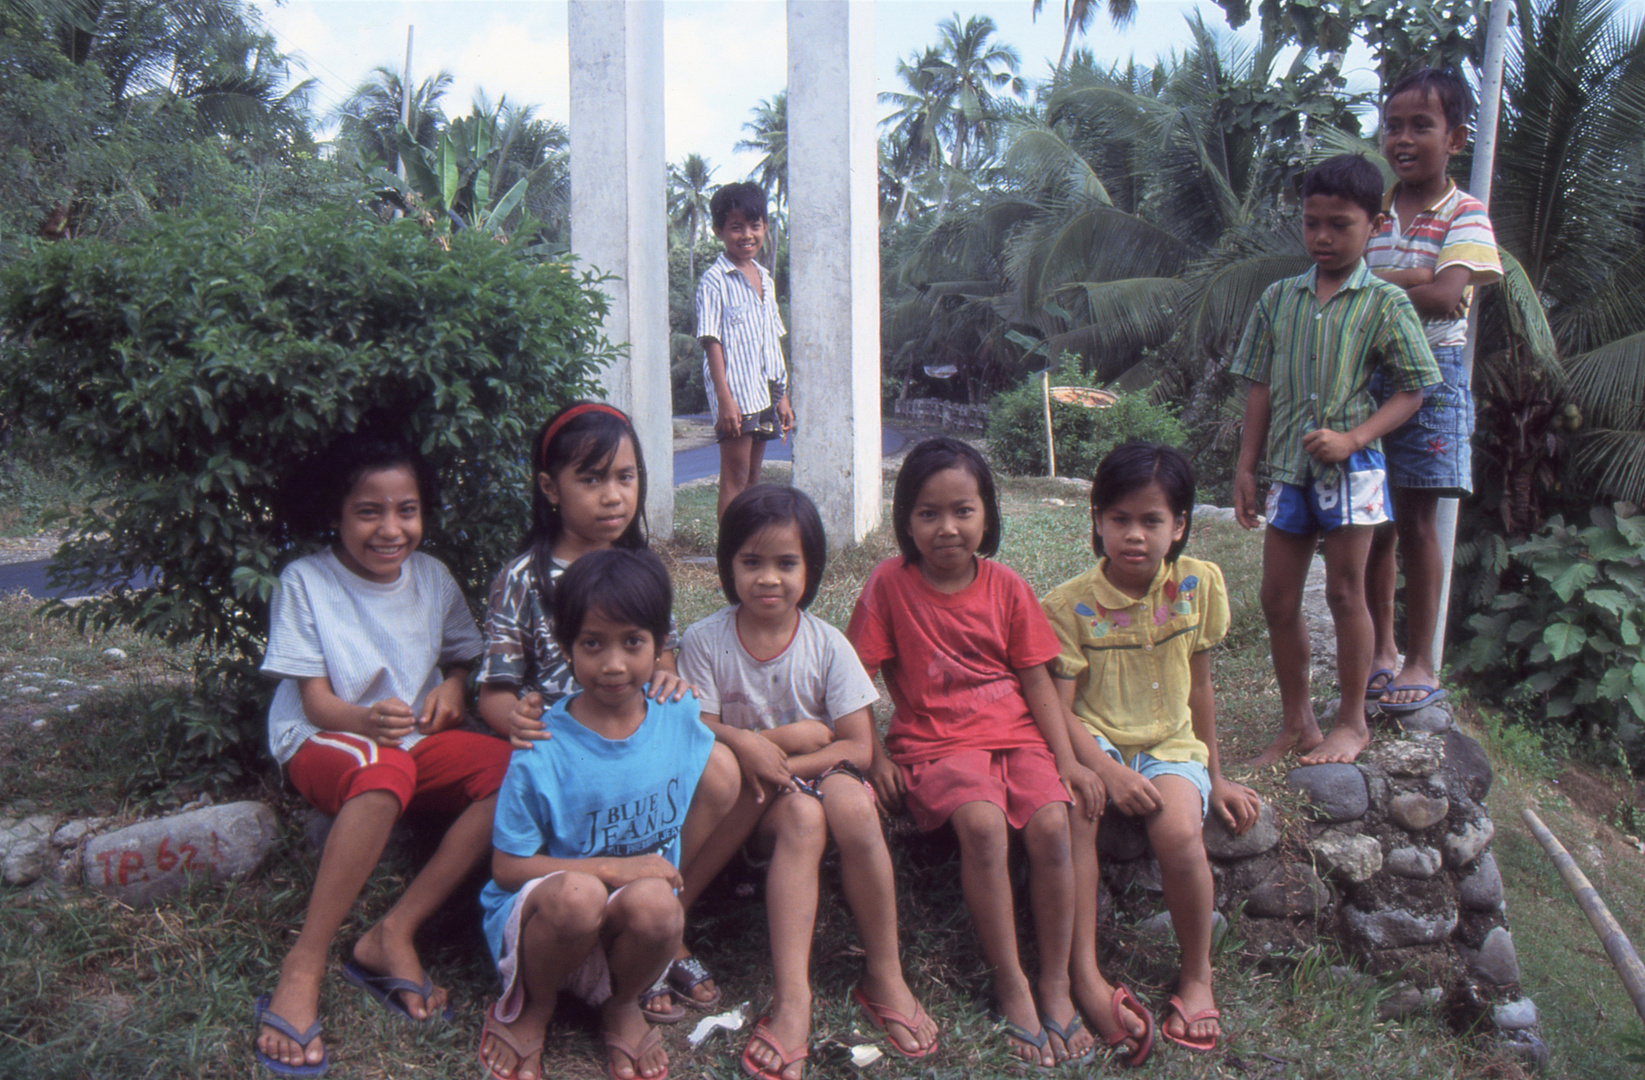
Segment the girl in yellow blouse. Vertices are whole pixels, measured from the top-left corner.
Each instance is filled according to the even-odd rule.
[[[1209,650],[1227,633],[1229,610],[1222,574],[1217,565],[1183,556],[1195,493],[1194,473],[1181,453],[1167,446],[1132,441],[1115,449],[1098,464],[1092,487],[1093,548],[1099,559],[1092,569],[1055,588],[1041,601],[1064,650],[1050,665],[1064,706],[1076,756],[1103,781],[1102,804],[1070,815],[1077,889],[1071,977],[1075,999],[1090,1016],[1098,1009],[1118,1009],[1130,992],[1110,987],[1096,967],[1097,877],[1096,831],[1105,806],[1144,819],[1181,952],[1181,977],[1159,1025],[1164,1036],[1192,1050],[1213,1050],[1222,1032],[1211,986],[1210,950],[1214,888],[1201,834],[1204,815],[1214,809],[1236,835],[1255,822],[1261,803],[1253,790],[1223,778],[1218,758]]]

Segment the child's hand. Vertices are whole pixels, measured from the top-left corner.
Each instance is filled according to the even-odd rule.
[[[397,698],[387,698],[368,706],[361,733],[384,747],[397,747],[402,739],[412,733],[416,719],[410,706]]]
[[[882,807],[891,812],[899,812],[903,809],[906,786],[900,767],[886,756],[880,753],[875,753],[868,770],[868,778]]]
[[[530,749],[532,742],[551,738],[540,718],[545,710],[541,693],[532,692],[520,697],[508,719],[510,745],[517,749]]]
[[[694,696],[698,696],[698,689],[685,681],[675,672],[659,667],[654,670],[650,685],[650,698],[660,703],[665,700],[680,701],[689,693]]]
[[[451,728],[462,722],[464,715],[464,700],[466,677],[454,676],[443,681],[426,696],[421,716],[417,718],[416,729],[420,734],[429,735]]]
[[[776,413],[780,428],[784,437],[795,428],[795,417],[788,397],[786,394],[776,402]]]
[[[1255,474],[1250,472],[1239,472],[1236,476],[1233,490],[1234,506],[1237,521],[1243,528],[1252,529],[1258,527],[1258,492]]]
[[[1163,806],[1163,801],[1157,789],[1152,783],[1131,768],[1114,769],[1106,779],[1107,796],[1118,810],[1129,815],[1143,817],[1153,813]]]
[[[1065,767],[1059,767],[1059,775],[1065,787],[1075,801],[1075,812],[1084,814],[1088,821],[1096,821],[1106,803],[1106,787],[1097,773],[1077,761],[1072,761]]]
[[[683,888],[683,879],[678,869],[660,854],[650,854],[610,859],[602,869],[601,879],[613,891],[632,882],[648,878],[662,878],[677,892]]]
[[[730,439],[740,436],[742,428],[742,414],[741,409],[735,398],[728,392],[719,396],[718,407],[718,417],[715,427],[716,435],[723,439]]]
[[[788,765],[788,754],[775,743],[750,731],[746,737],[740,738],[732,746],[742,772],[744,783],[754,785],[756,803],[764,803],[768,788],[782,794],[792,791],[794,786],[793,774]]]
[[[1325,428],[1321,428],[1305,434],[1302,441],[1303,448],[1318,464],[1333,464],[1343,461],[1362,448],[1352,435]]]
[[[1261,803],[1260,797],[1251,789],[1241,784],[1218,777],[1212,783],[1209,801],[1211,809],[1221,817],[1232,833],[1238,835],[1247,830],[1258,819]]]

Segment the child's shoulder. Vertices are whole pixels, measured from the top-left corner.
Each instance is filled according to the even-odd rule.
[[[1180,587],[1194,588],[1194,585],[1188,583],[1210,582],[1219,588],[1223,585],[1224,577],[1219,564],[1185,555],[1181,555],[1176,559],[1169,577]]]
[[[694,622],[681,633],[681,647],[690,642],[699,642],[722,636],[728,632],[734,632],[734,624],[737,605],[730,604]]]

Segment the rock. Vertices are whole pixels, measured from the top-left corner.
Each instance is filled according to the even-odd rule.
[[[1132,885],[1153,893],[1163,893],[1159,866],[1156,860],[1149,858],[1140,860],[1135,863],[1135,872],[1132,879]]]
[[[1437,874],[1442,865],[1442,854],[1432,847],[1420,847],[1403,847],[1390,852],[1384,861],[1385,868],[1391,873],[1410,879],[1428,879]]]
[[[260,802],[244,801],[163,817],[95,837],[85,847],[81,864],[89,886],[113,893],[126,903],[142,903],[181,890],[192,873],[208,873],[215,882],[248,875],[264,858],[278,834],[275,812]]]
[[[1378,1022],[1405,1018],[1421,1010],[1424,1004],[1423,992],[1411,983],[1400,983],[1377,1005],[1376,1018]]]
[[[1377,949],[1396,948],[1435,943],[1446,940],[1457,925],[1458,917],[1454,910],[1424,915],[1397,908],[1390,908],[1372,912],[1345,904],[1343,911],[1350,931],[1368,947]]]
[[[107,817],[93,817],[69,821],[62,825],[52,834],[51,843],[59,849],[70,847],[78,843],[88,835],[103,828],[114,819]]]
[[[1493,1010],[1492,1019],[1497,1028],[1507,1031],[1516,1031],[1534,1027],[1538,1021],[1538,1013],[1534,1002],[1528,998],[1520,998],[1496,1006]]]
[[[21,886],[30,884],[43,876],[48,865],[51,849],[48,836],[43,835],[16,838],[6,850],[0,868],[0,878],[7,886]]]
[[[1483,801],[1487,797],[1493,781],[1493,772],[1487,755],[1478,742],[1459,731],[1451,730],[1444,735],[1443,746],[1445,768],[1469,798],[1477,802]]]
[[[1391,792],[1391,782],[1379,773],[1366,774],[1366,780],[1371,811],[1379,811],[1385,808]]]
[[[1247,894],[1246,912],[1261,917],[1283,917],[1306,916],[1316,918],[1331,899],[1330,890],[1309,865],[1302,863],[1294,863],[1275,868],[1266,879]]]
[[[37,732],[44,732],[49,724],[45,718],[37,718],[31,722],[29,726],[32,731]]]
[[[71,680],[65,679],[54,680],[54,685],[65,688],[72,688],[78,685],[78,684]]]
[[[1443,1002],[1445,994],[1443,987],[1434,986],[1422,991],[1423,1004],[1426,1009],[1431,1010],[1437,1009]]]
[[[38,695],[42,692],[39,687],[31,686],[23,686],[16,689],[14,692],[18,697],[29,697]]]
[[[1366,762],[1395,777],[1425,778],[1438,774],[1443,764],[1443,742],[1433,735],[1413,734],[1406,738],[1373,744],[1364,756]]]
[[[83,877],[79,856],[75,851],[60,852],[47,868],[45,876],[59,885],[66,887],[77,887],[82,883]]]
[[[1497,986],[1516,984],[1519,980],[1519,968],[1511,934],[1505,927],[1496,927],[1489,932],[1478,950],[1471,949],[1464,945],[1458,945],[1458,951],[1470,970],[1482,981]]]
[[[1460,878],[1458,883],[1459,899],[1464,906],[1474,911],[1493,912],[1500,908],[1504,898],[1504,884],[1493,853],[1486,852],[1478,861],[1473,870]]]
[[[1494,836],[1494,823],[1487,817],[1482,817],[1465,825],[1460,831],[1447,835],[1444,841],[1446,861],[1454,869],[1459,869],[1473,862],[1483,852]]]
[[[102,655],[107,659],[118,662],[127,659],[127,655],[125,651],[115,647],[111,647],[103,650]]]
[[[1139,858],[1149,850],[1146,828],[1142,819],[1118,812],[1104,813],[1099,825],[1097,844],[1099,856],[1106,860],[1130,861]],[[1209,832],[1209,820],[1205,831]]]
[[[1545,1043],[1534,1033],[1527,1031],[1517,1031],[1506,1035],[1500,1042],[1501,1047],[1533,1070],[1540,1070],[1546,1067],[1550,1059],[1550,1052]]]
[[[1309,849],[1328,870],[1354,883],[1364,882],[1382,869],[1382,852],[1376,838],[1366,835],[1325,834],[1310,842]]]
[[[1279,845],[1280,835],[1275,813],[1271,805],[1265,801],[1261,806],[1257,821],[1243,833],[1234,836],[1216,814],[1206,817],[1203,829],[1203,837],[1208,856],[1219,859],[1241,859],[1264,853]]]
[[[64,706],[65,713],[71,714],[77,711],[82,707],[82,703],[75,702]]]
[[[1136,924],[1136,932],[1141,937],[1163,942],[1175,942],[1174,927],[1169,912],[1160,912]],[[1227,930],[1227,919],[1218,911],[1212,910],[1212,948],[1214,949]]]
[[[1206,503],[1195,507],[1193,512],[1195,520],[1201,522],[1210,520],[1235,521],[1235,513],[1233,507],[1217,507]]]
[[[1397,824],[1409,832],[1421,832],[1443,821],[1449,812],[1450,806],[1449,800],[1443,796],[1433,796],[1417,791],[1404,791],[1393,796],[1388,805],[1388,816]]]
[[[1446,732],[1452,728],[1453,722],[1450,713],[1441,705],[1430,705],[1412,712],[1393,715],[1402,731],[1434,734]]]
[[[1309,810],[1316,820],[1335,822],[1356,820],[1364,816],[1369,808],[1369,794],[1364,775],[1356,766],[1347,764],[1323,764],[1292,769],[1284,778],[1287,786],[1304,794],[1309,799]]]

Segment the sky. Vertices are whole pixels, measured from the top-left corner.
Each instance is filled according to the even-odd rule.
[[[319,82],[312,103],[325,135],[336,129],[330,117],[350,92],[379,64],[400,71],[405,61],[407,26],[413,26],[412,82],[418,83],[442,67],[454,76],[455,84],[442,103],[448,115],[466,114],[477,91],[512,103],[537,105],[539,117],[565,122],[569,114],[567,4],[548,0],[270,0],[253,0],[281,48],[295,61],[294,77],[305,73]],[[718,183],[741,179],[755,167],[759,154],[734,149],[755,106],[785,88],[787,69],[785,4],[777,0],[646,0],[664,4],[666,159],[675,164],[693,151],[707,157]],[[1030,0],[963,2],[936,0],[880,0],[875,6],[877,72],[880,91],[903,88],[896,74],[897,61],[938,42],[938,22],[951,16],[989,15],[999,28],[995,39],[1019,50],[1025,80],[1043,81],[1054,66],[1062,45],[1061,2],[1046,0],[1036,22]],[[1140,0],[1133,24],[1116,30],[1100,12],[1074,47],[1088,47],[1103,62],[1135,57],[1146,64],[1189,43],[1186,20],[1198,8],[1209,25],[1229,34],[1220,8],[1208,0]]]

